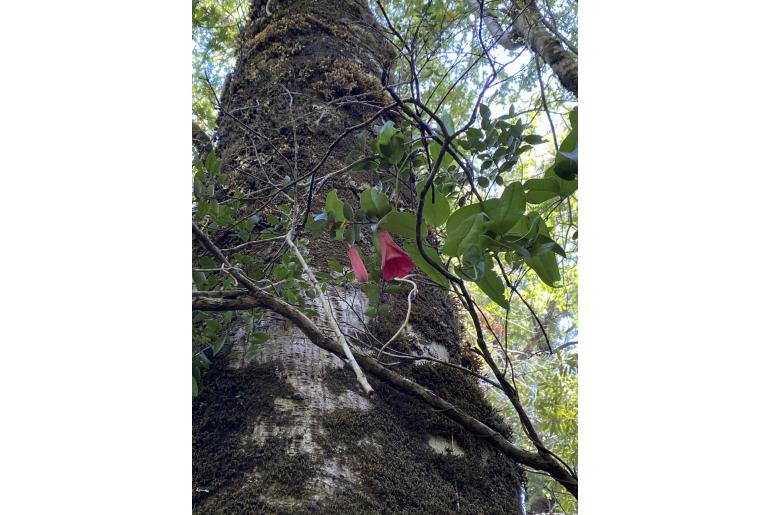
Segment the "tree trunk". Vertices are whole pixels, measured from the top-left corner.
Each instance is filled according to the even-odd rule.
[[[253,359],[246,360],[244,329],[232,334],[233,349],[206,373],[200,395],[193,402],[193,507],[195,513],[506,513],[522,513],[523,472],[500,452],[437,412],[428,409],[374,377],[367,377],[376,393],[372,398],[364,395],[351,370],[337,357],[312,344],[296,326],[274,314],[265,316],[259,329],[270,337]],[[222,94],[217,153],[229,178],[228,190],[242,188],[256,194],[288,178],[298,178],[318,163],[341,132],[366,120],[391,101],[380,85],[383,63],[393,58],[366,4],[355,0],[256,1],[253,5],[240,59]],[[472,368],[473,364],[462,344],[451,304],[445,292],[422,276],[407,332],[390,346],[404,352],[426,354]],[[425,362],[389,367],[425,386],[491,427],[507,432],[472,376],[445,366]],[[392,308],[390,315],[365,320],[366,296],[353,284],[328,289],[338,323],[350,340],[387,341],[405,317],[406,291],[381,295]],[[376,171],[337,176],[314,194],[313,206],[320,206],[331,186],[350,199],[377,180]],[[346,244],[322,236],[308,244],[312,268],[327,271],[329,258],[345,263]],[[345,157],[354,146],[355,132],[338,144],[318,172],[319,177],[343,167]],[[251,209],[266,203],[267,193],[256,197]],[[362,244],[363,252],[373,252],[372,245]],[[226,243],[228,234],[214,235]]]
[[[513,24],[508,32],[504,30],[496,17],[481,0],[466,0],[478,12],[484,7],[483,21],[495,40],[503,47],[512,51],[521,46],[521,42],[525,43],[531,51],[535,53],[548,64],[563,86],[577,97],[578,93],[578,65],[576,59],[565,50],[558,38],[548,31],[541,21],[542,16],[533,2],[513,0],[509,12]]]

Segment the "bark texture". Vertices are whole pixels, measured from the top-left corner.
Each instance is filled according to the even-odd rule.
[[[342,359],[313,345],[298,327],[275,315],[265,317],[259,329],[271,336],[253,360],[245,361],[243,329],[231,335],[235,347],[204,376],[201,394],[193,402],[193,512],[198,513],[521,513],[522,472],[511,459],[440,414],[394,390],[386,375],[368,377],[377,394],[367,399]],[[241,189],[254,195],[252,209],[271,199],[258,193],[284,179],[303,176],[321,159],[341,132],[366,120],[391,101],[379,83],[384,63],[392,57],[366,4],[355,0],[306,1],[254,2],[245,35],[245,46],[221,99],[217,153],[230,180],[228,190]],[[401,351],[424,353],[472,366],[463,350],[451,306],[443,290],[424,281],[414,304],[408,331],[390,346]],[[395,366],[391,368],[424,385],[489,426],[505,430],[493,409],[486,403],[475,379],[455,369],[426,363]],[[393,311],[387,316],[365,321],[366,298],[354,285],[329,289],[336,319],[349,337],[388,339],[404,318],[406,291],[382,295]],[[332,186],[356,205],[355,195],[378,179],[373,171],[338,175],[315,194],[314,206],[321,203]],[[327,258],[345,262],[346,246],[322,236],[310,242],[311,267],[325,271]],[[355,132],[335,147],[317,176],[340,169],[354,144]],[[226,309],[255,301],[238,292],[214,308]],[[203,295],[196,299],[202,305],[218,302]],[[227,247],[227,233],[214,235]]]
[[[495,40],[502,46],[509,50],[514,50],[520,47],[523,42],[549,65],[563,86],[577,97],[578,93],[578,64],[576,58],[566,51],[557,37],[552,34],[540,21],[542,17],[533,2],[514,0],[508,13],[512,21],[512,26],[508,32],[503,29],[497,17],[484,6],[483,21]],[[468,0],[469,4],[479,12],[482,7],[482,0]]]

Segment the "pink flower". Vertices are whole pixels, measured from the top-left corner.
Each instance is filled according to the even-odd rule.
[[[388,281],[397,278],[402,278],[409,274],[414,268],[414,264],[410,256],[394,242],[388,231],[379,231],[378,235],[382,257],[382,270],[384,279]]]
[[[361,283],[366,283],[368,280],[368,273],[356,247],[354,246],[350,246],[348,252],[348,256],[350,260],[351,264],[356,280]]]

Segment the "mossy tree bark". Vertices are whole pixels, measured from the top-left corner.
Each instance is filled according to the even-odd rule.
[[[372,398],[364,396],[352,373],[339,358],[316,347],[290,322],[267,314],[260,329],[271,336],[254,358],[246,362],[236,332],[236,345],[207,373],[201,393],[193,402],[193,505],[195,513],[521,513],[522,471],[505,456],[442,415],[428,409],[375,378],[369,378],[377,394]],[[393,58],[366,3],[355,0],[257,2],[253,5],[238,63],[223,92],[216,151],[230,180],[222,192],[223,196],[239,188],[253,193],[251,209],[265,203],[269,189],[285,179],[302,176],[318,163],[341,132],[371,117],[391,101],[379,82],[385,62]],[[467,366],[452,308],[446,293],[423,277],[413,308],[409,331],[391,345],[398,350],[430,354]],[[426,363],[392,367],[490,426],[506,431],[473,377],[458,370]],[[387,341],[404,317],[406,292],[383,294],[383,300],[392,306],[391,314],[366,322],[360,319],[366,300],[354,285],[329,289],[338,322],[348,335]],[[315,193],[314,205],[319,205],[332,186],[355,203],[356,194],[379,180],[374,171],[339,175]],[[346,244],[321,236],[308,245],[314,269],[325,271],[329,259],[345,262]],[[319,177],[343,167],[356,133],[338,143],[318,173]],[[254,254],[267,260],[270,248]],[[213,235],[224,245],[228,234]]]

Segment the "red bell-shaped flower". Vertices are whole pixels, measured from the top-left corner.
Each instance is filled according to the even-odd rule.
[[[402,278],[409,274],[414,268],[414,264],[410,256],[401,248],[395,243],[390,235],[387,231],[379,231],[378,235],[382,257],[382,267],[383,278],[388,281],[397,278]]]
[[[366,283],[368,280],[368,273],[362,260],[358,252],[357,247],[351,245],[348,250],[348,256],[350,260],[351,264],[356,280],[361,283]]]

